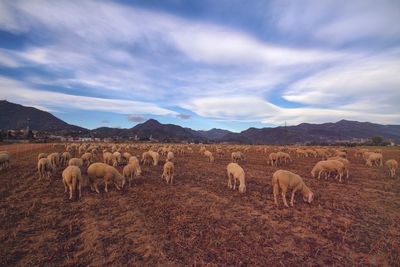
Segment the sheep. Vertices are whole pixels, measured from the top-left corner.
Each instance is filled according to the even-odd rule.
[[[133,178],[133,176],[140,176],[141,174],[141,169],[139,165],[135,162],[131,162],[133,163],[128,163],[123,169],[123,175],[125,179],[128,179],[129,185],[130,187],[131,185],[131,181]]]
[[[238,162],[244,160],[245,160],[244,154],[242,152],[238,151],[236,152],[232,152],[231,155],[232,162]]]
[[[378,153],[372,153],[371,155],[370,153],[366,161],[366,165],[372,167],[374,165],[378,166],[382,166],[383,164],[383,158],[382,154]]]
[[[167,155],[167,157],[166,161],[169,162],[167,161],[172,161],[174,158],[174,153],[171,151],[169,151]]]
[[[163,167],[163,172],[161,176],[162,180],[163,179],[165,178],[167,183],[173,184],[174,170],[174,166],[173,162],[169,161],[165,163]]]
[[[37,165],[39,180],[40,180],[47,177],[47,179],[50,179],[52,176],[53,167],[50,159],[46,158],[41,158],[40,160],[39,158]]]
[[[272,166],[277,166],[278,164],[278,154],[274,152],[272,153],[270,153],[269,156],[268,163]]]
[[[286,193],[288,189],[292,189],[291,199],[290,204],[293,208],[295,201],[294,196],[297,191],[301,192],[303,196],[303,201],[310,203],[313,201],[314,195],[310,189],[306,186],[302,178],[298,175],[289,171],[283,170],[277,170],[273,175],[272,180],[273,186],[274,202],[275,206],[279,206],[278,205],[277,197],[279,193],[279,186],[282,191],[282,197],[285,207],[289,207],[287,203],[286,197]]]
[[[79,158],[71,158],[68,163],[69,166],[76,166],[80,168],[82,168],[83,164],[83,160]]]
[[[220,159],[221,158],[224,156],[224,153],[222,149],[221,148],[217,148],[216,151],[216,153]]]
[[[344,164],[340,161],[336,160],[328,160],[324,161],[319,161],[313,168],[311,172],[311,176],[315,179],[317,172],[318,174],[318,179],[320,179],[321,174],[326,171],[325,176],[326,180],[328,176],[328,173],[334,172],[338,173],[337,174],[335,178],[336,180],[339,176],[339,182],[342,182],[342,179],[345,168]]]
[[[38,153],[38,158],[36,159],[40,160],[42,158],[47,158],[48,155],[45,153],[40,153],[39,155]]]
[[[59,153],[55,152],[50,154],[49,154],[47,158],[50,160],[52,167],[53,171],[55,171],[58,166],[60,161],[60,157]]]
[[[149,152],[153,160],[153,165],[156,166],[158,165],[159,157],[159,153],[151,150]]]
[[[113,155],[115,158],[117,165],[114,165],[117,166],[120,164],[121,164],[121,160],[122,156],[120,152],[117,151],[113,153]]]
[[[135,156],[131,156],[128,161],[128,164],[136,162],[134,163],[137,163],[139,166],[139,161],[137,157]]]
[[[144,152],[143,151],[141,162],[144,165],[149,164],[150,166],[151,162],[152,164],[153,158],[150,152],[148,151]]]
[[[396,171],[398,167],[398,162],[396,160],[392,159],[385,161],[385,166],[387,166],[389,173],[390,177],[394,178],[395,176]]]
[[[341,157],[347,159],[347,153],[343,151],[338,151],[335,153],[335,157]]]
[[[123,187],[125,183],[125,179],[115,168],[104,163],[94,163],[89,166],[87,172],[89,180],[90,186],[93,189],[94,188],[97,193],[99,193],[98,184],[98,179],[101,178],[104,180],[105,184],[105,192],[108,192],[108,184],[112,183],[116,186],[117,190],[120,190],[120,186],[117,184],[120,183],[122,188]]]
[[[335,157],[331,157],[327,159],[330,160],[337,160],[343,163],[345,168],[346,176],[347,180],[349,177],[349,167],[350,163],[349,160],[346,159],[342,157],[336,156]]]
[[[204,155],[208,158],[208,162],[212,163],[214,162],[214,158],[212,153],[210,151],[206,150],[204,153]]]
[[[245,175],[244,170],[236,163],[229,163],[227,166],[228,184],[228,188],[235,190],[236,188],[236,181],[239,181],[239,191],[240,193],[244,193],[246,192]],[[231,180],[232,182],[233,180],[233,186],[232,184]]]
[[[200,155],[204,154],[204,153],[207,149],[203,146],[199,149],[199,153]]]
[[[113,154],[109,152],[105,152],[104,154],[103,152],[103,163],[105,163],[109,165],[111,165],[115,167],[118,165],[117,161],[114,155],[115,154]]]
[[[297,157],[307,157],[308,155],[306,151],[302,149],[297,149],[296,152]]]
[[[92,159],[93,155],[91,153],[87,152],[85,153],[81,156],[82,162],[83,160],[83,165],[87,167],[92,163]]]
[[[72,199],[73,195],[73,192],[77,191],[76,190],[76,188],[78,183],[79,198],[81,198],[82,177],[80,168],[76,166],[68,166],[62,173],[62,177],[65,190],[64,191],[66,194],[69,188],[69,199]]]
[[[4,168],[10,168],[10,160],[11,156],[10,156],[9,152],[5,151],[1,151],[0,154],[0,166],[1,170],[4,166]]]
[[[66,166],[71,157],[70,153],[68,152],[64,152],[61,154],[60,161],[60,165],[64,167]]]
[[[124,157],[122,158],[126,161],[124,162],[128,162],[130,157],[132,157],[132,155],[130,153],[126,152],[124,152],[122,156]]]
[[[278,157],[278,163],[291,163],[293,162],[289,154],[284,152],[278,152],[276,153]]]

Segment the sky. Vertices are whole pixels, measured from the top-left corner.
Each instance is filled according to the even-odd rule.
[[[103,126],[129,128],[150,118],[199,130],[221,128],[238,132],[251,127],[269,127],[307,123],[335,122],[343,119],[400,125],[400,1],[377,0],[278,0],[274,1],[250,0],[194,0],[82,1],[0,0],[0,99],[38,108],[47,111],[69,123],[92,129]]]

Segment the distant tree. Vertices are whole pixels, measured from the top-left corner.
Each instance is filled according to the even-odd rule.
[[[375,136],[371,138],[372,144],[375,145],[381,145],[383,141],[383,138],[380,136]]]

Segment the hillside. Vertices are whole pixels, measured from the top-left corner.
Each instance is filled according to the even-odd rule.
[[[0,100],[0,130],[19,129],[26,129],[29,118],[29,123],[31,130],[54,132],[81,132],[83,133],[88,131],[87,129],[77,126],[69,124],[56,117],[48,112],[43,111],[33,107],[28,107],[6,101],[7,100]]]

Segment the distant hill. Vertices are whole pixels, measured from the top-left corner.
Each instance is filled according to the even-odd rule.
[[[88,130],[79,126],[71,125],[65,122],[51,114],[33,107],[28,107],[6,101],[7,100],[0,100],[0,130],[19,129],[25,129],[29,118],[29,124],[31,130],[43,131],[56,132],[88,132]]]
[[[400,125],[383,125],[366,122],[360,122],[354,121],[342,120],[335,123],[312,124],[304,123],[294,126],[270,128],[250,128],[240,133],[231,133],[224,136],[222,140],[227,142],[248,143],[273,144],[295,143],[314,142],[330,142],[335,141],[368,138],[375,136],[381,136],[386,139],[390,139],[396,142],[400,142]]]
[[[77,133],[83,136],[90,136],[102,138],[110,137],[131,138],[137,137],[140,140],[148,140],[150,137],[159,141],[218,142],[246,143],[251,144],[275,144],[296,143],[315,142],[319,143],[339,141],[350,141],[354,139],[367,139],[375,136],[379,136],[400,143],[400,125],[384,125],[367,122],[362,122],[343,120],[333,123],[314,124],[304,123],[295,126],[268,128],[250,128],[239,133],[231,132],[227,130],[217,129],[213,129],[206,131],[198,131],[172,124],[162,124],[156,120],[152,119],[128,129],[103,127],[92,130],[88,130],[78,126],[68,124],[49,113],[32,107],[27,107],[4,100],[0,102],[0,129],[4,130],[13,129],[26,129],[28,117],[30,120],[30,129],[35,130],[66,134]]]

